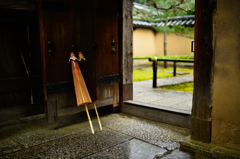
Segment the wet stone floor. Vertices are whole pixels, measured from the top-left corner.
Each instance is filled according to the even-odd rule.
[[[144,119],[124,114],[100,114],[103,127],[103,131],[99,131],[99,126],[96,117],[91,110],[91,115],[94,129],[96,134],[92,136],[86,114],[82,113],[59,118],[58,122],[52,123],[47,123],[42,115],[31,118],[24,118],[12,121],[4,122],[0,123],[0,158],[79,158],[90,159],[94,158],[99,159],[103,158],[116,159],[163,159],[186,159],[197,158],[197,154],[180,150],[180,146],[179,141],[184,138],[190,135],[190,130],[154,121]]]

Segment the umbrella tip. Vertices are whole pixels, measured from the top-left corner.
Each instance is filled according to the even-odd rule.
[[[78,61],[81,61],[81,59],[86,60],[86,59],[81,51],[80,53],[79,51],[78,56]]]
[[[74,53],[72,51],[70,54],[69,63],[70,61],[71,60],[77,60],[77,59]]]

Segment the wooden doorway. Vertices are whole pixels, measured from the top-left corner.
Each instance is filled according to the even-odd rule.
[[[46,0],[22,1],[16,4],[14,0],[9,0],[8,2],[0,3],[1,42],[0,55],[0,82],[1,86],[0,91],[0,98],[1,120],[11,120],[7,116],[3,116],[4,112],[13,118],[37,114],[46,112],[47,121],[56,121],[59,116],[85,111],[80,107],[76,107],[75,94],[72,79],[71,67],[68,61],[70,52],[74,51],[77,54],[80,50],[87,59],[86,63],[93,80],[99,99],[97,107],[109,105],[119,106],[119,31],[118,27],[121,15],[122,1],[118,0],[111,1],[107,0],[102,1],[96,0],[83,1],[75,0]],[[38,103],[42,103],[37,106],[34,106]],[[13,111],[18,115],[13,115]]]
[[[0,115],[0,121],[10,120],[18,118],[37,114],[44,113],[43,98],[42,78],[40,49],[38,16],[37,11],[16,10],[12,9],[1,9],[0,12],[0,58]]]

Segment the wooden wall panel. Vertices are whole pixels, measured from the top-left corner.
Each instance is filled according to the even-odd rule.
[[[27,36],[27,29],[26,24],[11,25],[8,23],[1,23],[0,28],[0,79],[19,77],[26,77],[27,75],[26,70],[24,66],[20,51],[20,45],[19,43],[20,39],[25,40],[26,42]],[[0,108],[4,108],[11,107],[18,105],[30,104],[31,95],[30,93],[30,89],[28,90],[13,92],[1,93],[0,96]],[[25,49],[23,54],[25,55]]]
[[[97,93],[99,97],[100,98],[104,98],[109,96],[113,96],[114,104],[115,102],[114,106],[118,105],[119,97],[118,93],[116,92],[119,92],[119,83],[103,84],[98,83],[98,79],[103,76],[115,75],[119,74],[119,64],[118,31],[118,17],[110,14],[110,10],[117,10],[118,12],[118,5],[117,0],[113,1],[109,0],[105,0],[103,1],[95,1],[94,7],[95,13],[95,40],[97,48],[96,49],[96,71]],[[115,46],[112,46],[110,42],[115,41]],[[116,51],[117,52],[113,53],[112,52],[113,47]]]
[[[44,5],[42,7],[42,0],[39,0],[38,3],[40,34],[41,53],[42,67],[44,84],[45,96],[45,107],[47,120],[50,122],[56,121],[58,116],[57,113],[57,109],[66,106],[65,103],[73,104],[72,100],[66,102],[70,98],[72,94],[68,92],[53,92],[51,93],[47,92],[47,86],[54,84],[56,84],[68,82],[72,82],[72,73],[71,66],[68,62],[71,52],[73,51],[72,46],[74,43],[74,36],[73,19],[72,10],[73,12],[72,0],[49,0],[43,2],[48,2],[52,3],[48,9],[43,9]],[[59,7],[59,4],[70,8],[64,11],[65,7]],[[52,41],[54,45],[48,45],[48,41]],[[53,55],[49,55],[49,50],[53,50]],[[51,5],[54,6],[58,6],[57,9],[52,9]]]
[[[95,43],[94,38],[94,32],[95,34],[94,27],[94,0],[83,1],[75,0],[73,2],[73,12],[74,32],[74,43],[77,47],[75,52],[78,57],[78,52],[82,52],[86,59],[86,62],[87,68],[92,78],[93,79],[97,78],[96,77],[96,57],[94,48],[93,44]],[[95,79],[94,82],[94,86],[96,87]]]

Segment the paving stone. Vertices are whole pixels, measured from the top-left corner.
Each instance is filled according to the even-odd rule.
[[[48,128],[48,126],[51,126],[45,121],[35,121],[37,122],[26,123],[22,123],[15,125],[13,125],[5,127],[0,128],[0,131],[1,133],[6,135],[7,136],[12,137],[21,135],[32,132],[37,131]]]
[[[37,145],[50,141],[58,139],[69,135],[69,134],[64,132],[60,130],[54,130],[56,129],[51,130],[52,129],[48,130],[44,130],[28,133],[21,135],[13,137],[12,138],[19,143],[23,145],[24,145],[25,148],[29,148],[28,147]]]
[[[0,156],[6,154],[11,153],[17,151],[21,149],[21,146],[19,144],[8,137],[0,133]]]
[[[48,142],[38,146],[34,146],[14,153],[3,156],[3,158],[81,158],[95,153],[101,151],[105,149],[108,149],[114,146],[132,139],[133,138],[105,128],[103,132],[98,131],[97,130],[95,135],[91,135],[91,131],[85,131],[78,134],[68,136],[54,141]]]
[[[140,159],[140,158],[144,159],[148,159],[155,158],[153,157],[157,154],[162,156],[168,151],[166,150],[151,144],[135,139],[131,139],[133,140],[128,141],[113,147],[104,150],[100,152],[89,156],[83,159],[97,159],[101,158],[118,159]]]
[[[133,101],[135,101],[147,103],[153,102],[161,99],[166,99],[164,97],[160,98],[159,95],[149,95],[151,96],[135,97],[134,95]]]
[[[168,106],[172,106],[173,108],[173,106],[178,104],[181,103],[189,101],[191,101],[191,99],[177,96],[177,97],[166,98],[166,99],[156,101],[150,102],[148,102],[156,105]]]
[[[188,101],[186,102],[182,102],[184,103],[177,104],[173,106],[170,107],[174,108],[178,108],[186,110],[191,110],[192,108],[192,101]]]
[[[172,126],[154,121],[147,120],[136,117],[128,117],[127,119],[122,121],[106,125],[107,128],[111,129],[130,136],[146,141],[161,147],[164,148],[171,150],[178,148],[180,146],[178,143],[179,141],[189,135],[190,135],[190,130],[188,129]]]

